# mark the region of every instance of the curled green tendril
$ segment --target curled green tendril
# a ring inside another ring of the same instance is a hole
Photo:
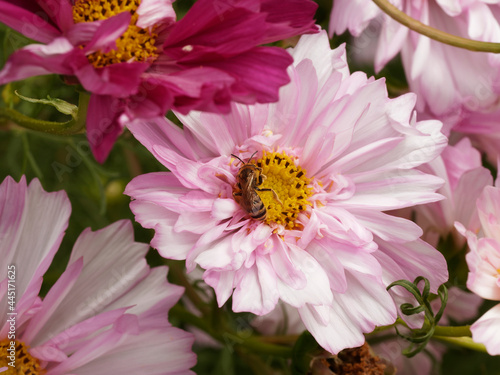
[[[410,334],[403,334],[395,327],[398,335],[410,342],[410,346],[403,350],[403,354],[408,357],[412,357],[419,353],[424,349],[428,342],[434,334],[437,325],[442,316],[447,303],[448,295],[447,289],[444,284],[439,287],[437,293],[442,305],[435,315],[431,306],[430,282],[425,277],[418,276],[413,283],[406,280],[400,280],[392,283],[387,287],[387,291],[395,286],[400,286],[404,288],[414,296],[418,304],[415,306],[410,303],[405,303],[400,306],[402,314],[409,316],[424,312],[425,319],[422,328],[410,330]],[[424,284],[421,292],[418,285],[422,280]]]

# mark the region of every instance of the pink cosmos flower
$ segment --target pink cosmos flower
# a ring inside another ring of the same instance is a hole
[[[482,234],[479,238],[475,233],[469,231],[460,223],[455,224],[458,231],[466,236],[470,251],[466,257],[469,268],[467,287],[476,294],[486,299],[500,301],[500,189],[497,182],[496,187],[492,186],[485,187],[477,202],[477,207],[482,229]],[[473,340],[484,344],[490,355],[500,355],[500,303],[487,312],[471,326]]]
[[[374,62],[376,71],[380,71],[387,62],[400,52],[410,90],[418,94],[417,110],[429,110],[432,115],[462,117],[466,112],[489,111],[496,106],[500,87],[499,63],[500,57],[494,54],[478,53],[450,46],[437,42],[410,30],[385,14],[370,0],[335,0],[330,19],[330,33],[340,34],[347,30],[357,37],[372,21],[381,28]],[[435,1],[425,0],[418,1],[404,0],[390,1],[408,15],[428,25],[452,34],[481,41],[498,42],[500,38],[500,7],[497,1],[472,0],[468,1],[453,0],[449,1],[439,0]],[[372,35],[372,43],[376,43],[376,37]]]
[[[42,282],[42,277],[49,266],[61,242],[71,211],[69,200],[64,192],[46,193],[35,178],[28,187],[24,176],[18,184],[8,176],[0,186],[0,270],[0,345],[1,349],[0,368],[14,365],[19,373],[55,375],[70,374],[80,375],[91,374],[193,374],[189,369],[197,361],[191,350],[193,339],[191,335],[170,325],[165,312],[178,301],[184,289],[166,282],[167,267],[150,269],[145,260],[149,245],[134,242],[132,224],[128,221],[120,221],[95,232],[85,229],[75,244],[66,270],[43,299],[38,296]]]
[[[444,179],[446,183],[437,191],[447,199],[415,207],[416,217],[416,222],[424,231],[423,239],[436,247],[440,237],[446,239],[450,233],[457,248],[462,248],[465,242],[464,238],[453,229],[455,221],[463,223],[468,230],[475,231],[479,230],[480,225],[478,216],[475,207],[476,201],[485,186],[493,184],[493,180],[490,171],[482,166],[481,155],[471,144],[469,138],[463,138],[455,146],[448,145],[440,156],[419,168],[423,172],[435,175]]]
[[[126,2],[107,0],[38,0],[34,1],[0,0],[0,21],[42,44],[32,44],[17,51],[10,57],[0,74],[0,84],[37,75],[54,73],[69,76],[71,81],[78,81],[91,95],[87,117],[88,138],[96,159],[101,162],[105,160],[114,142],[128,120],[135,117],[150,118],[163,115],[172,108],[184,113],[192,109],[215,112],[229,112],[229,102],[260,103],[278,101],[278,87],[290,82],[285,69],[292,61],[286,51],[276,47],[261,47],[257,46],[307,32],[317,32],[313,17],[317,5],[310,0],[243,0],[223,1],[201,0],[196,2],[183,18],[178,22],[170,0],[134,0]]]
[[[391,281],[425,275],[436,287],[447,279],[446,265],[441,254],[417,238],[423,233],[414,223],[385,214],[381,211],[435,201],[442,197],[434,191],[443,184],[441,179],[412,169],[436,157],[446,145],[446,139],[439,131],[439,121],[417,122],[412,112],[416,97],[411,94],[395,99],[388,99],[384,80],[368,79],[364,73],[349,73],[343,46],[331,51],[326,32],[313,36],[304,36],[291,52],[295,62],[289,70],[292,82],[280,90],[280,100],[277,104],[248,106],[233,104],[231,114],[223,115],[195,112],[178,116],[184,125],[183,131],[164,118],[130,124],[130,130],[170,171],[137,176],[127,187],[125,193],[132,197],[131,208],[140,224],[157,232],[151,244],[166,258],[186,260],[187,270],[192,271],[198,265],[205,270],[204,281],[215,289],[220,307],[232,296],[232,309],[262,315],[272,311],[280,299],[298,309],[305,326],[325,349],[335,353],[347,347],[360,346],[364,341],[363,332],[370,332],[377,325],[390,324],[396,317],[396,307],[385,287]],[[250,196],[239,195],[239,190],[246,190],[245,181],[249,183]],[[243,174],[253,170],[247,178]]]

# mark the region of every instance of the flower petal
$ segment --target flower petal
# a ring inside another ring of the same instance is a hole
[[[2,239],[0,246],[1,259],[0,264],[6,275],[9,265],[16,265],[24,267],[16,273],[16,295],[20,297],[30,289],[30,285],[39,285],[39,280],[44,274],[50,265],[55,254],[61,242],[68,223],[71,207],[65,191],[50,193],[44,191],[38,179],[34,179],[27,187],[24,176],[18,184],[11,177],[7,177],[0,186],[0,235]],[[0,304],[1,310],[6,313],[7,305],[6,295]],[[50,223],[50,228],[46,227],[45,223]],[[39,291],[31,291],[37,294]]]
[[[148,28],[152,27],[156,24],[168,25],[176,21],[176,16],[175,11],[172,6],[173,0],[142,0],[137,10],[137,14],[139,15],[136,25],[142,28]]]
[[[54,39],[61,36],[61,31],[57,29],[54,25],[42,17],[40,17],[40,14],[45,16],[43,10],[32,1],[29,8],[13,4],[9,1],[0,1],[0,6],[2,10],[0,13],[0,21],[29,38],[42,43],[49,43]]]
[[[37,75],[54,74],[72,75],[73,71],[70,64],[74,56],[74,47],[65,37],[58,37],[46,45],[32,44],[18,50],[11,55],[3,68],[0,72],[0,84],[20,80]]]
[[[93,94],[90,98],[87,115],[86,123],[87,136],[93,155],[98,162],[103,163],[107,158],[116,140],[122,131],[122,126],[118,123],[118,118],[121,109],[121,105],[118,99],[112,96]]]
[[[496,305],[475,322],[471,327],[472,337],[474,341],[485,345],[487,350],[490,355],[500,355],[500,305]]]
[[[346,348],[361,346],[366,340],[362,332],[367,333],[372,331],[378,325],[392,324],[397,318],[396,308],[389,294],[383,285],[366,275],[362,276],[350,273],[347,276],[350,293],[342,294],[334,294],[334,301],[329,307],[329,324],[324,324],[316,318],[313,311],[316,307],[309,305],[299,309],[302,320],[307,328],[322,347],[335,354]]]
[[[82,232],[74,246],[69,263],[70,265],[80,257],[83,257],[84,269],[71,291],[61,303],[58,308],[40,330],[38,337],[47,337],[52,332],[59,332],[63,329],[84,320],[101,312],[109,310],[108,306],[134,285],[139,280],[147,275],[148,269],[144,256],[148,250],[148,245],[134,242],[132,224],[128,221],[122,220],[96,232],[92,232],[88,229]]]

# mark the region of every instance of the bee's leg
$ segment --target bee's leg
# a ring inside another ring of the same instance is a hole
[[[237,191],[236,193],[234,190],[232,194],[235,201],[239,203],[242,196],[242,191]]]
[[[272,192],[275,200],[281,205],[283,205],[283,204],[279,198],[277,194],[273,189],[269,188],[256,188],[257,191],[268,191]]]
[[[260,186],[264,181],[267,177],[265,176],[267,175],[259,174],[257,184],[257,186]]]

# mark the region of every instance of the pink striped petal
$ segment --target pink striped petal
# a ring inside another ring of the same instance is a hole
[[[39,285],[39,280],[47,270],[61,242],[68,223],[71,207],[65,191],[48,193],[43,190],[39,181],[35,178],[27,187],[25,177],[18,184],[8,176],[0,186],[0,226],[2,238],[0,252],[5,255],[0,263],[5,271],[9,265],[16,264],[16,294],[21,296],[35,285]],[[5,297],[0,305],[5,313],[7,306],[7,302]],[[51,224],[48,230],[45,225],[47,222]],[[23,272],[17,269],[23,264]],[[35,293],[39,292],[31,290]]]
[[[37,341],[37,335],[59,306],[68,295],[81,273],[83,266],[83,259],[79,258],[76,262],[69,266],[53,286],[44,298],[42,306],[35,317],[30,321],[25,333],[22,338],[23,341],[27,341],[36,346],[40,343],[40,340]],[[55,335],[61,332],[54,330],[50,333]],[[59,326],[60,330],[65,326]]]
[[[71,293],[62,301],[58,309],[43,326],[39,333],[39,337],[47,337],[51,332],[58,331],[59,327],[68,327],[108,309],[108,305],[113,302],[140,280],[148,274],[148,267],[144,258],[149,246],[133,241],[133,235],[132,224],[128,221],[122,220],[96,232],[92,232],[88,229],[82,232],[74,246],[69,264],[83,256],[84,268],[73,288]],[[103,268],[107,272],[102,272]]]
[[[487,350],[490,355],[500,355],[500,305],[496,305],[475,322],[471,327],[472,337],[474,341],[485,345]]]

